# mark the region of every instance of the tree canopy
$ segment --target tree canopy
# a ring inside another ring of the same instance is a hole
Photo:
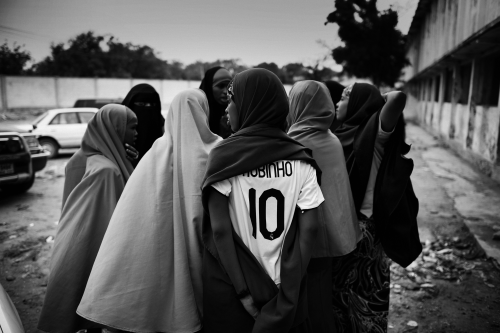
[[[0,74],[7,75],[17,75],[24,74],[27,63],[32,60],[30,53],[21,49],[21,46],[14,44],[12,49],[9,47],[7,42],[6,42],[0,46]]]
[[[206,70],[212,67],[221,66],[229,70],[233,75],[249,68],[238,59],[220,59],[210,62],[198,61],[185,65],[177,60],[169,61],[163,60],[160,56],[152,47],[145,45],[137,45],[129,42],[123,43],[109,35],[101,36],[91,31],[79,34],[65,43],[51,44],[51,54],[25,71],[26,63],[32,60],[29,54],[25,51],[21,51],[19,46],[11,50],[5,43],[0,50],[2,74],[11,75],[29,74],[31,75],[69,77],[99,77],[192,80],[201,80]],[[331,79],[336,73],[328,68],[319,66],[322,62],[318,60],[311,67],[300,63],[291,63],[281,67],[273,62],[263,62],[254,67],[268,69],[277,75],[284,84],[293,84],[296,80],[311,79],[323,81]]]
[[[345,45],[333,49],[332,54],[335,61],[343,66],[343,72],[351,76],[370,78],[376,86],[382,85],[393,86],[398,81],[403,67],[409,64],[405,56],[405,37],[396,27],[398,20],[397,12],[391,9],[379,13],[376,6],[377,0],[335,0],[335,10],[328,15],[326,24],[335,23],[339,25],[338,34]]]
[[[176,76],[176,71],[171,69],[168,63],[158,57],[154,49],[146,45],[135,45],[131,43],[121,43],[113,38],[96,35],[91,31],[77,35],[66,43],[52,44],[51,49],[51,55],[34,65],[33,73],[37,75],[46,75],[66,77],[108,77],[131,78],[164,78],[169,73]]]

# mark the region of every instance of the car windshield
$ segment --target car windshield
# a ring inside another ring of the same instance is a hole
[[[33,125],[35,125],[39,123],[41,121],[47,116],[48,112],[44,112],[43,114],[38,117],[34,120]]]

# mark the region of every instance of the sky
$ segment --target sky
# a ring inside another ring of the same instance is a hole
[[[24,45],[24,49],[30,52],[35,61],[39,61],[50,54],[50,44],[64,42],[80,33],[92,30],[99,35],[112,35],[120,41],[150,46],[157,51],[162,59],[180,61],[186,65],[197,60],[208,61],[223,59],[239,58],[244,65],[253,66],[263,62],[274,62],[280,66],[293,62],[313,63],[327,54],[328,50],[318,39],[329,47],[338,46],[341,42],[337,34],[337,26],[330,24],[324,25],[327,15],[335,9],[333,0],[108,0],[0,0],[0,43]],[[378,0],[379,11],[392,7],[399,12],[399,28],[403,33],[407,33],[419,0]],[[334,60],[329,60],[324,65],[335,68]]]

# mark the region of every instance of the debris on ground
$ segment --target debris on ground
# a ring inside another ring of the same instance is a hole
[[[52,236],[50,236],[46,238],[46,242],[49,243],[53,243],[54,241],[54,237]]]
[[[36,173],[36,178],[47,180],[51,180],[57,178],[65,177],[65,164],[60,166],[54,165],[47,167],[41,171]]]
[[[495,288],[494,284],[489,283],[488,277],[478,267],[481,263],[477,261],[471,261],[484,257],[484,253],[478,247],[474,240],[470,239],[464,239],[457,237],[450,238],[439,238],[434,241],[428,241],[422,244],[423,248],[422,252],[418,258],[411,264],[407,267],[403,268],[394,263],[390,266],[391,274],[391,283],[390,287],[394,293],[401,293],[402,288],[409,290],[420,290],[425,291],[432,295],[436,295],[438,291],[436,286],[433,282],[434,279],[439,280],[445,280],[459,284],[463,280],[463,276],[471,274],[474,272],[481,277],[486,285],[491,288]]]

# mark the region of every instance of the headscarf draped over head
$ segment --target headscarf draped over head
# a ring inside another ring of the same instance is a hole
[[[179,94],[173,99],[165,124],[165,133],[154,144],[133,173],[116,208],[96,259],[84,294],[78,310],[79,314],[93,321],[130,332],[194,332],[201,329],[202,311],[202,284],[201,280],[203,247],[201,239],[201,226],[203,211],[201,200],[201,183],[209,151],[222,139],[210,131],[208,124],[209,107],[204,92],[198,89],[189,89]]]
[[[369,178],[377,130],[379,113],[385,103],[379,91],[375,86],[365,83],[355,83],[350,92],[347,108],[346,119],[341,127],[336,130],[335,134],[339,139],[343,147],[350,179],[353,196],[357,210],[360,209],[364,196]],[[370,119],[371,125],[367,126]]]
[[[320,180],[320,171],[312,157],[310,150],[288,136],[283,130],[288,112],[288,100],[284,87],[276,75],[266,69],[250,69],[236,75],[233,82],[234,101],[239,111],[239,120],[240,128],[235,134],[224,140],[211,151],[202,188],[203,204],[206,212],[203,223],[203,241],[207,251],[218,260],[219,256],[213,238],[208,207],[209,187],[215,183],[245,173],[278,160],[303,160],[315,167]],[[254,331],[266,329],[271,332],[286,331],[303,322],[307,316],[307,306],[304,300],[305,290],[304,276],[307,267],[301,267],[301,255],[298,237],[296,214],[283,243],[281,269],[281,289],[276,288],[275,284],[233,229],[233,237],[238,258],[249,291],[261,312],[253,327]],[[235,287],[237,295],[243,291]],[[227,292],[225,288],[214,293]]]
[[[161,103],[159,95],[151,85],[147,84],[138,84],[131,89],[121,104],[131,109],[136,115],[138,119],[138,124],[137,128],[138,136],[135,147],[139,153],[139,158],[133,162],[134,166],[138,164],[140,160],[152,146],[156,139],[162,136],[163,132],[162,128],[164,124],[164,119],[161,113]],[[149,107],[138,105],[135,103],[142,103],[153,103],[154,106]]]
[[[340,100],[345,86],[336,81],[326,81],[324,83],[328,89],[332,100],[335,107]],[[331,123],[330,128],[331,131],[334,132],[336,128],[340,125],[340,122],[335,118],[333,122]]]
[[[389,140],[384,147],[384,155],[377,173],[373,198],[373,216],[377,232],[380,236],[385,253],[394,261],[405,267],[418,257],[422,249],[418,234],[417,217],[419,204],[413,190],[410,177],[413,169],[413,160],[404,157],[409,151],[411,147],[404,142],[404,122],[401,115]],[[335,132],[343,145],[350,182],[356,209],[358,213],[364,198],[371,171],[375,142],[379,127],[380,113],[385,101],[376,87],[372,85],[363,83],[355,83],[350,93],[347,111],[346,123]]]
[[[325,81],[324,83],[328,89],[332,100],[334,105],[335,105],[340,101],[343,91],[345,88],[345,86],[336,81]]]
[[[344,147],[347,147],[352,145],[355,138],[355,135],[359,128],[364,126],[369,117],[381,110],[385,102],[381,95],[379,90],[373,85],[365,83],[355,83],[351,88],[345,121],[335,132],[336,135],[339,139]],[[349,157],[347,153],[346,158]]]
[[[38,325],[41,330],[49,332],[75,332],[81,329],[99,327],[97,323],[89,321],[77,315],[76,310],[84,292],[92,267],[113,212],[133,168],[125,155],[124,142],[127,123],[136,116],[124,105],[109,104],[100,109],[89,122],[82,143],[83,156],[79,155],[78,164],[85,162],[85,171],[80,181],[69,194],[62,210],[51,258],[51,269],[47,290]],[[71,173],[76,170],[68,169],[68,177],[75,178]],[[81,173],[79,168],[75,171]]]
[[[133,170],[133,166],[126,157],[126,152],[124,146],[126,128],[129,121],[136,117],[129,108],[122,105],[114,104],[108,104],[101,108],[99,112],[89,121],[86,132],[83,137],[81,146],[83,152],[87,157],[98,154],[103,155],[118,166],[125,181],[129,178]]]
[[[227,105],[220,104],[215,100],[213,92],[213,86],[221,82],[230,82],[232,78],[224,67],[217,66],[207,70],[201,83],[199,88],[204,91],[207,97],[210,110],[209,125],[212,132],[219,135],[226,137],[230,135],[230,130],[227,125],[223,123],[221,125],[221,118],[224,116]]]
[[[295,84],[290,91],[290,112],[288,118],[289,129],[288,135],[312,150],[315,159],[322,171],[321,189],[326,201],[319,208],[324,213],[319,215],[321,224],[316,245],[312,257],[335,257],[347,254],[354,250],[361,236],[353,200],[342,147],[339,140],[328,130],[329,124],[333,119],[335,110],[327,88],[324,84],[314,81],[302,81]]]

